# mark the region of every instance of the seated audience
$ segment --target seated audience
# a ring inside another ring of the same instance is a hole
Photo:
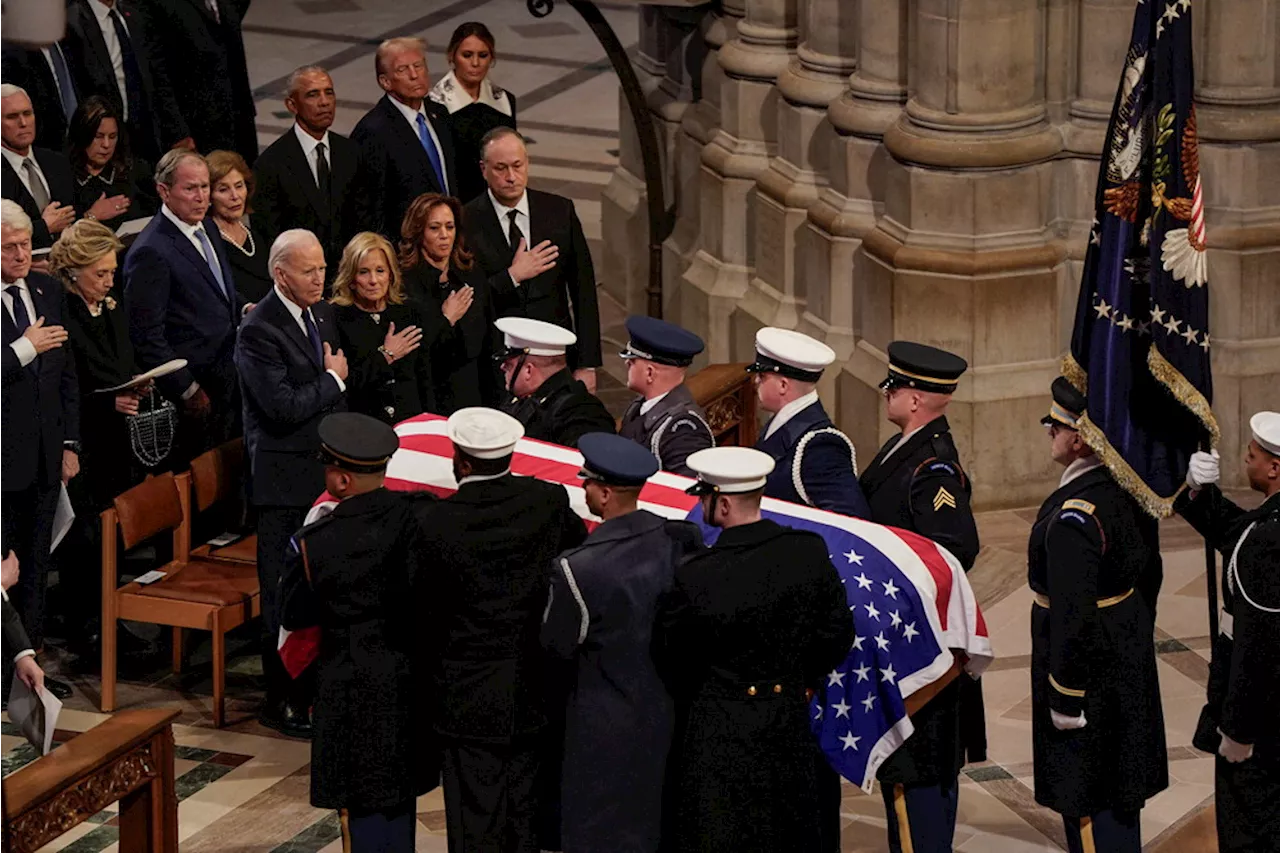
[[[492,304],[488,296],[488,283],[474,262],[456,225],[461,220],[461,206],[455,198],[429,193],[417,198],[406,214],[402,227],[399,258],[404,271],[406,295],[420,307],[423,317],[443,317],[445,322],[425,327],[434,333],[425,342],[431,367],[433,411],[446,415],[464,407],[496,404],[500,398],[500,381],[492,361]]]
[[[349,362],[348,409],[393,424],[423,412],[430,401],[429,366],[419,350],[424,335],[418,307],[405,298],[400,272],[389,242],[379,234],[363,231],[351,240],[344,251],[334,283],[333,301],[341,346]]]
[[[113,231],[126,221],[152,216],[156,213],[159,203],[150,164],[132,156],[127,132],[115,108],[107,99],[95,95],[81,101],[71,119],[66,146],[75,184],[75,207],[81,210],[89,210],[96,204],[108,202],[112,208],[111,215],[97,219]]]
[[[471,21],[461,24],[453,32],[446,51],[451,70],[430,91],[428,98],[448,108],[456,158],[457,185],[454,193],[464,204],[485,192],[486,185],[480,169],[481,141],[490,130],[500,126],[516,129],[516,100],[514,95],[494,85],[487,77],[496,60],[495,42],[492,33],[483,23]]]
[[[210,172],[210,187],[211,215],[225,243],[237,291],[246,302],[256,303],[272,288],[272,280],[267,265],[269,244],[264,236],[252,227],[246,215],[253,213],[250,205],[255,189],[254,177],[241,155],[232,151],[212,151],[206,158]]]

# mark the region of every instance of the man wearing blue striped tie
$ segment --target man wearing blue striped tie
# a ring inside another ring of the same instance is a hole
[[[400,239],[401,219],[413,200],[423,193],[433,192],[453,196],[456,185],[453,144],[446,108],[425,99],[430,86],[425,43],[419,38],[394,38],[382,42],[375,55],[375,68],[379,85],[386,94],[356,125],[350,137],[359,145],[369,173],[372,205],[379,217],[379,230],[394,243]]]

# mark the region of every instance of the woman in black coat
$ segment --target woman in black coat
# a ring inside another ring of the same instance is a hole
[[[342,349],[348,362],[347,393],[348,408],[391,424],[416,416],[429,408],[430,398],[428,366],[420,351],[424,333],[418,307],[406,299],[391,244],[379,234],[363,231],[353,237],[344,250],[335,280],[333,298]]]
[[[124,123],[111,102],[99,96],[91,96],[80,101],[70,121],[66,148],[75,181],[74,206],[81,215],[96,219],[113,231],[126,221],[152,216],[159,210],[159,203],[150,164],[131,156]]]
[[[402,222],[399,259],[405,274],[405,291],[410,301],[418,305],[422,316],[436,321],[425,329],[424,347],[430,362],[433,411],[446,416],[464,407],[496,405],[501,386],[492,358],[493,312],[486,277],[474,263],[457,228],[461,220],[461,204],[454,198],[428,192],[413,201]]]

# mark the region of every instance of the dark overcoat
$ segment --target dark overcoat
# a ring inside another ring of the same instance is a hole
[[[823,676],[846,657],[854,636],[854,625],[838,574],[827,557],[827,546],[819,536],[765,520],[724,530],[713,548],[691,556],[677,569],[675,586],[660,619],[657,650],[677,704],[677,723],[668,778],[668,816],[663,848],[678,853],[811,853],[818,848],[819,802],[806,690],[820,688]]]
[[[775,461],[775,467],[769,476],[765,491],[769,497],[822,509],[853,517],[871,519],[871,512],[858,480],[853,446],[847,437],[836,429],[820,402],[815,402],[796,414],[772,434],[757,441],[756,448],[769,454]]]
[[[565,368],[547,378],[533,394],[520,399],[510,398],[502,409],[521,421],[525,428],[525,437],[576,448],[578,439],[588,432],[615,432],[615,422],[602,402],[588,391],[582,382],[574,378],[569,369]]]
[[[714,446],[715,441],[704,410],[695,401],[686,385],[682,384],[670,391],[648,411],[642,413],[641,409],[645,401],[643,397],[639,397],[631,403],[621,420],[619,434],[638,443],[656,456],[662,469],[686,476],[695,476],[684,462],[691,453]]]
[[[702,546],[699,529],[689,522],[669,521],[642,509],[601,523],[581,546],[559,556],[552,569],[551,594],[542,622],[542,643],[554,657],[573,661],[574,669],[566,706],[561,789],[563,850],[567,853],[608,850],[617,853],[651,853],[657,849],[661,831],[662,788],[673,722],[672,702],[654,664],[651,647],[659,599],[670,591],[678,561]]]
[[[1135,589],[1149,561],[1138,504],[1117,484],[1106,467],[1095,467],[1056,490],[1041,507],[1029,541],[1028,582],[1037,599],[1031,612],[1033,729],[1035,796],[1038,802],[1070,818],[1090,816],[1104,810],[1135,810],[1168,785],[1166,745],[1150,610]],[[1050,710],[1070,716],[1086,715],[1085,728],[1060,731],[1051,724]]]
[[[424,614],[416,605],[415,591],[424,581],[417,525],[412,509],[416,501],[435,502],[427,492],[410,496],[381,489],[341,501],[331,514],[301,529],[294,538],[296,547],[282,577],[283,627],[292,630],[319,624],[321,631],[313,715],[311,802],[316,807],[369,811],[397,806],[438,786],[442,760],[434,731],[422,718],[432,706],[432,656],[420,641]]]

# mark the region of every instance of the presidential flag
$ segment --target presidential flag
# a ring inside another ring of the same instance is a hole
[[[1193,97],[1191,0],[1137,0],[1130,43],[1104,147],[1070,353],[1064,360],[1063,373],[1088,399],[1088,410],[1078,429],[1124,487],[1155,517],[1167,516],[1182,485],[1190,455],[1204,439],[1216,446],[1220,433],[1210,408],[1212,394],[1205,220]]]
[[[762,513],[780,524],[816,532],[827,542],[831,559],[841,576],[857,632],[847,661],[830,673],[811,703],[812,728],[836,771],[869,791],[877,768],[913,730],[905,706],[912,695],[950,672],[957,659],[974,678],[992,661],[991,642],[973,591],[958,560],[943,548],[919,535],[808,507],[765,498]],[[387,487],[399,490],[427,490],[444,497],[457,489],[452,470],[453,447],[445,432],[446,419],[426,413],[396,426],[402,444],[388,466]],[[588,511],[578,474],[583,460],[577,450],[523,438],[513,454],[512,473],[563,485],[576,511],[591,529],[599,522]],[[701,523],[700,502],[685,492],[691,479],[661,471],[648,481],[640,496],[639,506],[663,517],[698,521],[709,545],[721,531]],[[280,633],[280,655],[295,678],[314,657],[318,647],[318,629]],[[330,510],[335,502],[323,494],[308,515],[308,523]]]

